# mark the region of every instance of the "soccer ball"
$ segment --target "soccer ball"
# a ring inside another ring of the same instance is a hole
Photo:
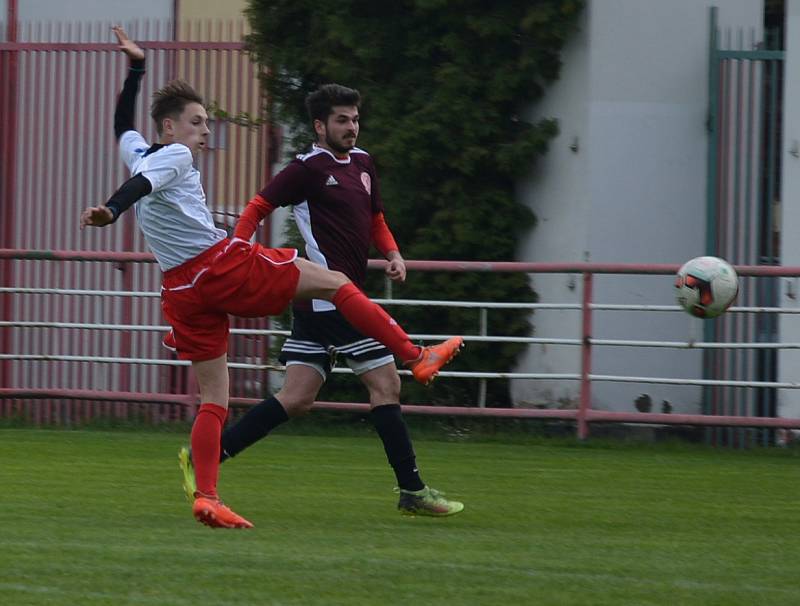
[[[717,317],[726,311],[734,301],[738,293],[738,277],[732,266],[724,260],[713,256],[702,256],[690,260],[683,265],[677,273],[675,283],[677,302],[690,314],[696,317],[707,319]]]

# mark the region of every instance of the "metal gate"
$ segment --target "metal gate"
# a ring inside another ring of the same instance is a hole
[[[112,129],[115,100],[127,72],[127,59],[112,42],[110,23],[26,24],[7,33],[8,41],[0,40],[0,152],[0,248],[35,250],[72,250],[144,252],[147,248],[131,214],[125,216],[113,228],[77,230],[81,209],[104,201],[127,177],[117,151]],[[157,140],[148,112],[151,93],[174,77],[189,80],[211,105],[212,137],[199,165],[212,213],[220,224],[230,228],[245,202],[266,183],[270,164],[268,130],[262,120],[263,102],[258,83],[258,68],[251,63],[241,41],[245,33],[244,21],[173,24],[145,21],[125,25],[128,32],[145,50],[148,71],[142,82],[135,123],[149,141]],[[39,263],[28,260],[2,261],[0,286],[30,289],[23,293],[0,292],[0,318],[35,321],[45,318],[73,326],[53,328],[2,328],[2,350],[34,355],[68,353],[134,358],[172,355],[160,347],[161,331],[102,330],[88,329],[84,325],[98,322],[118,326],[163,324],[158,297],[134,302],[131,293],[157,291],[161,279],[157,266],[149,263]],[[99,390],[187,393],[193,389],[185,369],[125,364],[89,364],[66,361],[48,363],[1,361],[0,386],[74,387],[89,381]],[[237,336],[230,342],[231,359],[259,360],[269,352],[265,337]],[[237,395],[256,396],[266,391],[264,372],[233,370],[232,389]],[[104,297],[75,294],[51,294],[61,288],[108,291]],[[232,325],[239,328],[264,328],[269,320],[235,320]],[[88,409],[98,403],[83,402]]]
[[[780,38],[767,32],[766,41],[757,40],[755,31],[719,31],[715,6],[710,11],[707,219],[707,254],[721,257],[736,265],[779,265],[780,229],[781,115],[784,52]],[[776,381],[777,352],[771,349],[708,351],[704,359],[707,378],[725,379],[737,376],[743,380]],[[724,386],[706,390],[704,404],[706,414],[776,416],[777,393],[774,387],[743,391]],[[706,325],[706,340],[768,342],[777,341],[777,314],[730,314]],[[777,307],[778,303],[778,283],[776,279],[740,278],[740,294],[737,304],[743,306]],[[754,439],[771,442],[770,429],[756,435],[753,430],[712,430],[711,441],[743,445]]]

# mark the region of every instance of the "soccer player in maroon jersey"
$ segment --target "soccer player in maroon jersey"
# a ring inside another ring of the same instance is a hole
[[[279,206],[291,206],[309,258],[318,265],[342,272],[360,288],[365,280],[369,248],[373,243],[389,262],[385,272],[394,281],[405,281],[406,265],[386,221],[374,163],[368,153],[358,147],[360,95],[358,91],[335,84],[326,84],[308,96],[305,103],[316,135],[316,142],[308,153],[300,155],[285,167],[248,205],[236,226],[235,236],[249,241],[262,219]],[[388,460],[394,471],[400,492],[400,512],[442,516],[457,513],[463,509],[462,503],[445,499],[441,493],[426,486],[420,477],[410,437],[399,404],[400,380],[392,353],[383,345],[348,323],[337,306],[325,300],[314,299],[294,302],[292,332],[284,344],[279,358],[287,365],[285,381],[279,392],[250,409],[239,422],[222,433],[222,460],[238,453],[290,418],[309,411],[331,368],[332,354],[343,358],[368,389],[371,405],[370,416],[383,443]]]
[[[145,68],[145,53],[118,27],[112,28],[121,49],[130,59],[130,68],[115,109],[114,126],[122,158],[132,175],[105,204],[85,209],[81,215],[80,227],[112,225],[122,212],[135,205],[137,222],[162,271],[161,309],[172,328],[169,339],[181,359],[190,360],[198,382],[202,402],[193,425],[191,439],[196,484],[191,494],[195,519],[211,527],[250,528],[252,524],[221,503],[217,491],[221,433],[227,413],[229,392],[227,353],[230,314],[247,317],[281,314],[293,298],[330,300],[354,326],[384,343],[406,363],[420,382],[429,383],[441,367],[456,353],[462,344],[460,337],[425,349],[415,345],[389,315],[370,300],[345,275],[298,257],[294,249],[269,249],[237,237],[231,239],[213,223],[194,158],[205,149],[209,131],[207,114],[199,95],[184,81],[171,82],[155,94],[151,110],[160,142],[150,145],[133,126],[135,100]]]

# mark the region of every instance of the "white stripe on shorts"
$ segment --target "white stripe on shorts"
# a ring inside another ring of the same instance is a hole
[[[338,347],[337,352],[354,356],[373,351],[385,349],[385,346],[373,339],[366,339],[368,340],[358,342],[342,347]]]
[[[282,348],[283,351],[307,354],[328,354],[327,350],[317,343],[309,341],[302,341],[294,339],[286,339]]]

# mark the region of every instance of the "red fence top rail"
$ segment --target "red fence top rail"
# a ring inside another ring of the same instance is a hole
[[[132,262],[155,263],[155,258],[152,253],[142,252],[83,251],[62,251],[40,250],[6,249],[0,249],[0,259],[35,260],[87,261]]]
[[[77,42],[0,42],[0,51],[73,51],[77,52],[96,51],[116,52],[119,48],[117,44],[105,43]],[[137,41],[137,45],[144,49],[165,50],[245,50],[245,45],[241,42],[179,41]]]
[[[465,261],[450,261],[406,260],[407,268],[421,271],[488,272],[563,273],[630,274],[674,274],[679,268],[681,264],[641,264],[564,262],[556,263]],[[140,252],[83,251],[30,250],[17,249],[0,249],[0,259],[123,262],[149,263],[156,262],[152,253]],[[735,268],[740,276],[761,276],[784,277],[800,276],[800,266],[768,266],[736,265]],[[368,262],[371,269],[381,269],[387,262],[383,260],[373,259]]]

